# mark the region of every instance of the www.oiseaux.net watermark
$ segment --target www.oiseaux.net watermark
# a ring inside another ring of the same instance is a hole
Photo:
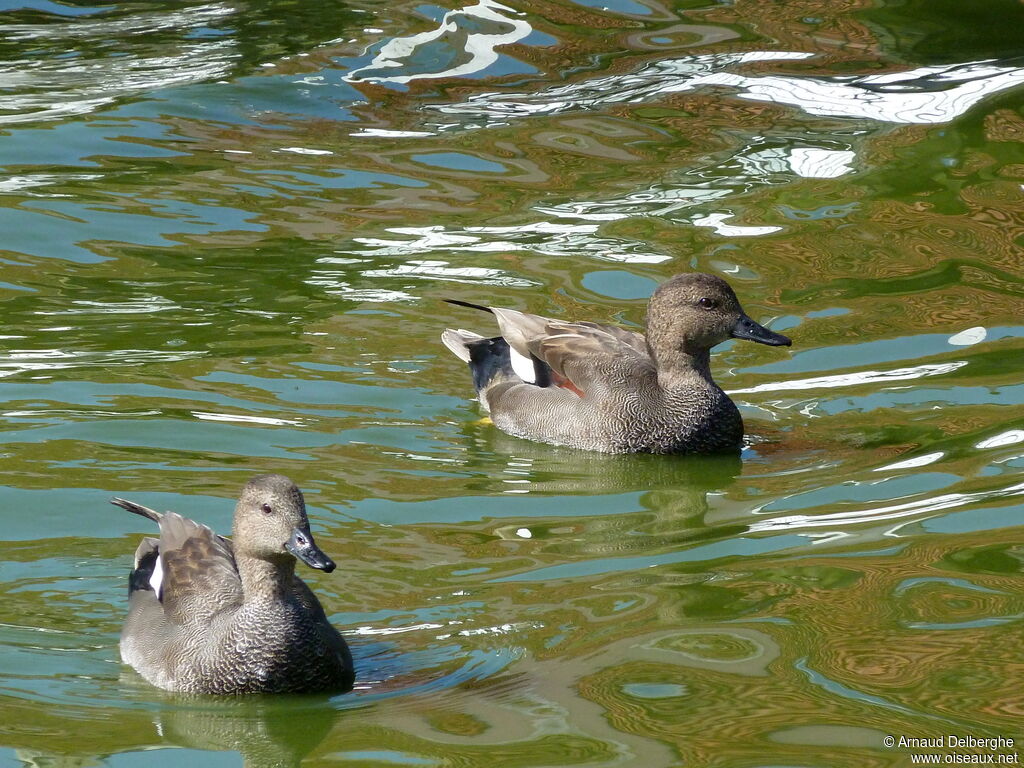
[[[1013,738],[1001,736],[991,737],[979,737],[948,734],[942,736],[928,737],[915,737],[903,735],[886,735],[882,741],[886,748],[909,750],[910,764],[931,765],[1020,765],[1020,758]]]

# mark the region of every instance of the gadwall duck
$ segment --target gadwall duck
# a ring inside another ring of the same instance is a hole
[[[235,510],[232,541],[205,526],[171,511],[164,514],[117,497],[111,503],[158,523],[160,538],[145,538],[138,548],[129,580],[129,611],[120,639],[121,658],[151,683],[169,691],[216,694],[349,691],[354,677],[351,655],[343,637],[331,625],[314,593],[294,572],[296,559],[329,573],[336,565],[313,541],[301,492],[287,476],[270,474],[254,477],[244,486]]]
[[[567,322],[512,310],[482,306],[454,300],[448,302],[490,312],[496,317],[501,335],[490,339],[468,331],[447,329],[441,341],[470,367],[480,402],[498,428],[514,436],[553,444],[613,453],[707,453],[739,450],[743,435],[743,422],[736,406],[711,377],[710,348],[732,337],[774,346],[791,344],[791,340],[758,324],[744,313],[730,285],[714,275],[695,273],[674,276],[656,289],[648,304],[647,335],[612,326],[588,322]]]

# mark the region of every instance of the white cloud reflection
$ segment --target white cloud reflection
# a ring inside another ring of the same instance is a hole
[[[712,228],[718,234],[724,236],[756,236],[774,233],[783,229],[777,226],[744,226],[724,224],[725,220],[733,218],[733,214],[716,213],[692,218],[691,223],[695,226]]]
[[[877,472],[904,469],[917,468],[931,464],[941,459],[946,453],[938,451],[911,458],[880,467],[875,468],[873,471]]]
[[[893,381],[914,379],[951,373],[967,365],[967,361],[954,361],[949,363],[927,364],[884,371],[869,370],[780,382],[771,382],[746,388],[727,390],[728,394],[738,394],[843,387],[871,383],[887,383]]]
[[[742,98],[794,105],[813,115],[868,119],[903,124],[931,124],[948,122],[963,114],[986,96],[1024,83],[1024,69],[997,65],[984,61],[950,66],[923,67],[904,72],[846,78],[778,77],[745,77],[723,73],[705,80],[704,85],[714,84],[738,87]]]
[[[345,78],[351,81],[406,83],[414,80],[459,77],[478,73],[495,63],[499,57],[497,46],[512,44],[532,33],[532,26],[516,11],[492,0],[480,0],[479,4],[445,12],[436,29],[414,35],[393,38],[384,43],[369,65],[351,71]]]
[[[176,351],[129,349],[98,351],[55,349],[35,349],[31,350],[11,350],[5,354],[0,355],[0,378],[31,372],[44,373],[52,371],[86,367],[115,367],[143,365],[164,362],[174,362],[203,356],[206,352],[183,350]],[[42,330],[68,330],[65,328],[41,329]]]
[[[8,24],[3,29],[7,40],[41,40],[54,49],[65,43],[87,50],[94,46],[98,52],[93,55],[72,55],[0,61],[0,89],[7,92],[0,107],[0,125],[61,118],[93,112],[122,98],[158,89],[217,79],[227,74],[241,55],[232,38],[183,40],[175,47],[147,47],[143,42],[117,55],[104,55],[110,40],[120,39],[145,41],[152,33],[179,30],[184,34],[191,30],[208,26],[237,11],[228,4],[212,3],[178,11],[144,10],[118,18],[100,16],[95,19],[77,18],[61,23],[35,24]]]
[[[982,440],[974,447],[980,449],[987,449],[1007,446],[1019,443],[1024,441],[1024,430],[1009,430]]]
[[[449,266],[447,261],[433,260],[414,260],[388,268],[367,270],[362,273],[367,277],[388,277],[411,276],[429,279],[442,279],[447,281],[522,287],[537,285],[534,281],[513,277],[501,270],[479,267]]]
[[[855,157],[855,153],[847,150],[838,151],[812,147],[796,147],[789,150],[788,157],[788,165],[796,175],[806,178],[834,178],[847,174],[853,170],[850,165]]]
[[[807,59],[814,55],[806,52],[753,52],[684,57],[650,64],[633,73],[607,76],[524,94],[479,94],[459,104],[436,105],[432,108],[446,114],[480,115],[498,119],[530,114],[552,114],[589,109],[611,104],[644,102],[670,94],[717,86],[736,88],[740,98],[793,105],[812,115],[866,119],[896,123],[941,123],[956,119],[984,97],[1024,83],[1024,69],[998,65],[988,60],[955,65],[923,67],[903,72],[857,76],[748,76],[725,71],[728,67],[757,62]]]
[[[985,502],[1024,494],[1024,484],[1018,484],[1002,489],[969,493],[950,493],[882,507],[819,515],[793,515],[776,517],[755,522],[749,528],[750,532],[772,532],[808,528],[833,527],[839,525],[847,526],[865,523],[877,523],[905,518],[964,506],[969,504]]]
[[[404,257],[433,254],[440,252],[531,252],[546,255],[573,255],[586,254],[596,259],[624,263],[658,263],[670,260],[669,256],[647,250],[642,242],[597,236],[598,224],[537,221],[529,224],[509,226],[473,226],[451,230],[439,225],[420,227],[390,227],[387,232],[406,237],[388,238],[354,238],[352,242],[362,245],[365,249],[341,252],[358,258],[389,256]],[[343,257],[329,257],[325,261],[342,262]]]

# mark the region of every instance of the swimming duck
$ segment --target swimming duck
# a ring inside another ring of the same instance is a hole
[[[447,302],[493,313],[501,335],[489,338],[464,330],[445,329],[441,339],[447,348],[469,365],[480,402],[498,428],[514,436],[553,444],[612,453],[708,453],[739,450],[743,435],[743,422],[736,406],[711,377],[710,348],[732,337],[774,346],[791,345],[791,340],[762,326],[745,314],[729,284],[715,275],[691,273],[674,276],[656,289],[649,302],[646,334],[591,322],[568,322],[516,311],[453,300]]]
[[[129,611],[120,639],[121,658],[152,684],[170,691],[214,694],[349,691],[354,677],[351,654],[343,638],[329,622],[315,594],[294,572],[296,557],[311,567],[331,572],[336,565],[316,544],[311,534],[301,491],[284,475],[270,474],[253,477],[243,488],[235,510],[232,540],[226,539],[208,527],[173,512],[161,513],[118,497],[112,503],[159,524],[160,538],[145,538],[137,549],[129,581]]]

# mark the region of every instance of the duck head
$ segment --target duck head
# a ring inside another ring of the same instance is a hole
[[[677,351],[694,356],[701,356],[714,346],[731,338],[745,339],[773,346],[790,346],[792,341],[787,337],[769,330],[749,317],[743,310],[734,292],[727,282],[717,276],[700,273],[689,273],[675,276],[657,288],[649,303],[647,325],[647,338],[653,354],[661,363],[666,353]]]
[[[294,556],[311,567],[330,572],[336,568],[334,561],[317,546],[311,533],[302,493],[289,478],[278,474],[267,474],[254,477],[243,487],[235,512],[233,532],[234,547],[238,554],[271,561]]]

